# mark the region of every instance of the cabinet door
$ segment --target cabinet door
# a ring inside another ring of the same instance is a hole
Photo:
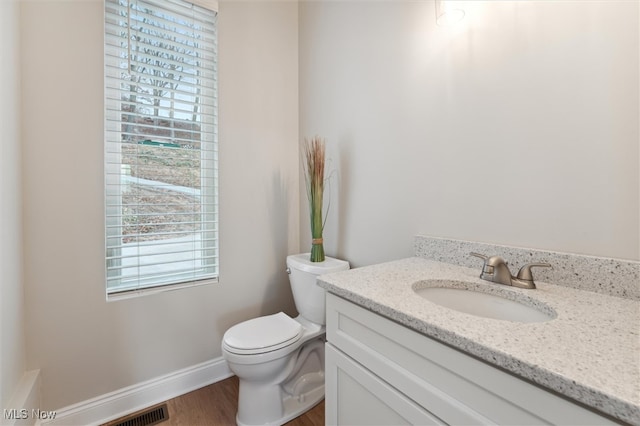
[[[327,342],[326,347],[325,367],[326,401],[326,424],[333,425],[440,425],[444,423],[391,386],[331,345]]]

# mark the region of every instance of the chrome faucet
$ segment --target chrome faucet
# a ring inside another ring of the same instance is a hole
[[[499,256],[493,256],[489,257],[478,253],[471,252],[470,254],[484,260],[484,265],[479,278],[500,284],[512,286],[520,288],[531,289],[536,289],[531,270],[532,267],[553,267],[549,263],[539,262],[527,264],[520,268],[516,277],[512,276],[506,262]]]

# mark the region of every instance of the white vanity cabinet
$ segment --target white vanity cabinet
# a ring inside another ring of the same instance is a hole
[[[526,424],[565,424],[596,425],[615,424],[608,418],[464,353],[337,296],[327,294],[326,390],[326,423],[351,425],[430,424],[501,424],[505,425]]]

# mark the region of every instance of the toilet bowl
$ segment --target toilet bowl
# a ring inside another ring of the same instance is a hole
[[[222,343],[222,353],[232,372],[238,376],[240,385],[236,421],[238,425],[280,425],[304,413],[321,401],[324,397],[325,291],[314,283],[318,275],[350,269],[348,262],[327,257],[324,262],[309,262],[309,253],[287,256],[287,270],[299,316],[292,318],[282,312],[245,321],[232,327],[225,333]]]

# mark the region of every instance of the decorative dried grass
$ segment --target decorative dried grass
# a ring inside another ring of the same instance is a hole
[[[310,262],[321,262],[325,260],[323,244],[323,233],[324,225],[322,208],[323,204],[325,157],[325,141],[317,136],[309,140],[305,139],[303,145],[303,151],[305,171],[305,180],[310,210],[310,218],[312,238],[312,244]]]

